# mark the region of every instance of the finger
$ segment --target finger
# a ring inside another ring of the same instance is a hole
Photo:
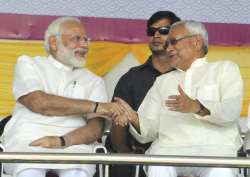
[[[123,109],[118,103],[114,102],[112,104],[112,116],[118,116],[123,114],[124,110]]]
[[[164,102],[167,104],[179,104],[180,102],[178,98],[178,100],[174,99],[169,99]]]
[[[137,116],[135,111],[133,110],[129,104],[120,98],[115,98],[115,99],[124,109],[124,114],[123,114],[127,119],[131,121],[135,116]]]
[[[179,95],[172,95],[168,96],[168,99],[178,99],[179,97]]]
[[[123,100],[120,98],[116,97],[115,100],[126,110],[131,110],[129,111],[133,110],[128,103]]]
[[[186,96],[186,94],[183,89],[182,89],[180,85],[178,85],[178,90],[181,96]]]
[[[171,111],[182,112],[182,109],[178,107],[169,107],[168,109]]]
[[[30,146],[41,146],[43,141],[43,138],[39,138],[41,139],[38,139],[30,143]]]

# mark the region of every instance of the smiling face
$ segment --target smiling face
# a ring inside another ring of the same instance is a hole
[[[166,34],[160,34],[158,30],[157,30],[154,35],[150,36],[149,37],[149,47],[153,54],[165,54],[166,52],[164,48],[165,43],[168,37],[168,35]],[[170,21],[167,19],[162,19],[158,21],[157,21],[150,26],[150,28],[154,28],[156,29],[162,27],[170,27]]]
[[[64,64],[68,66],[78,68],[84,66],[85,62],[85,55],[87,54],[88,50],[88,38],[86,37],[86,33],[85,29],[82,24],[75,21],[67,21],[63,23],[62,23],[60,27],[60,34],[56,36],[54,36],[55,40],[55,45],[54,43],[55,49],[55,58]]]
[[[193,61],[200,56],[202,43],[201,37],[198,35],[193,35],[188,32],[184,25],[181,25],[177,26],[171,30],[168,36],[168,41],[167,43],[169,44],[166,49],[170,61],[170,65],[175,68],[178,68],[185,71],[189,68]]]

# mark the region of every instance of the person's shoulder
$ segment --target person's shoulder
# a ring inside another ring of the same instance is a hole
[[[140,64],[142,65],[135,66],[130,68],[123,76],[126,77],[126,76],[128,77],[131,76],[129,77],[138,76],[139,73],[143,73],[144,69],[145,67],[146,69],[146,64]]]
[[[172,81],[177,79],[178,76],[179,78],[180,71],[176,70],[172,70],[174,71],[171,71],[167,73],[161,75],[157,77],[154,84],[157,85],[165,85],[165,83],[171,83]]]
[[[174,76],[180,72],[180,70],[179,72],[177,69],[173,70],[164,74],[162,74],[156,78],[159,80],[163,80],[168,79],[174,77],[176,77]]]
[[[239,68],[237,64],[235,62],[228,60],[221,60],[217,61],[209,63],[210,67],[213,68],[224,69],[222,70],[226,69]]]
[[[44,60],[48,57],[37,56],[33,57],[26,55],[22,55],[18,57],[17,60],[17,65],[20,64],[18,65],[23,64],[33,64],[43,62],[48,60]]]

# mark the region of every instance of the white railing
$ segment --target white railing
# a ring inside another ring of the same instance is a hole
[[[190,156],[176,156],[154,155],[116,154],[99,154],[65,153],[34,153],[12,152],[2,152],[0,155],[0,162],[9,163],[50,163],[73,164],[82,164],[86,163],[95,164],[134,164],[157,165],[161,165],[168,166],[166,165],[177,166],[186,166],[209,167],[217,167],[250,168],[250,159],[246,158],[242,158],[218,157],[206,157],[202,156],[198,157]]]

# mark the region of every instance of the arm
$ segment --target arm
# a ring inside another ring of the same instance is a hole
[[[170,96],[166,102],[167,107],[171,110],[186,113],[195,113],[195,117],[208,122],[222,126],[225,126],[232,123],[236,122],[240,116],[242,100],[243,85],[239,70],[237,65],[230,62],[225,62],[220,68],[221,70],[216,74],[220,77],[216,87],[214,90],[209,89],[200,91],[198,95],[196,100],[192,99],[186,95],[180,86],[178,88],[180,95],[174,95]],[[209,98],[211,99],[206,99],[207,92],[218,92],[217,97]]]
[[[224,62],[222,66],[220,66],[221,71],[217,74],[220,76],[219,79],[218,83],[219,87],[219,100],[208,100],[201,97],[196,98],[209,110],[211,114],[207,116],[203,117],[205,118],[204,120],[217,125],[222,126],[226,126],[239,122],[237,122],[240,117],[241,110],[242,106],[243,88],[243,84],[238,66],[235,64],[231,62]]]
[[[130,119],[130,121],[133,126],[130,126],[130,130],[129,128],[130,133],[134,136],[136,140],[142,143],[146,143],[151,142],[157,139],[158,138],[160,118],[160,113],[163,108],[164,110],[163,99],[162,101],[162,96],[159,91],[159,87],[161,86],[161,82],[158,77],[148,92],[145,97],[137,112],[138,114],[130,112],[133,114],[132,119]]]
[[[61,142],[59,136],[49,136],[43,137],[32,142],[31,143],[30,145],[33,146],[40,146],[46,148],[62,148],[67,147],[73,145],[86,144],[90,144],[94,142],[99,138],[100,138],[103,132],[103,119],[101,118],[96,118],[88,120],[87,125],[79,128],[68,133],[64,135],[63,136],[63,137],[65,141],[65,146],[61,147]]]
[[[35,91],[30,93],[19,98],[18,101],[26,107],[32,111],[38,113],[45,115],[52,116],[61,116],[79,114],[94,113],[96,105],[96,101],[82,100],[72,99],[54,95],[48,94],[41,91]],[[111,117],[123,113],[123,110],[115,103],[98,103],[98,105],[96,111],[97,114],[109,116]]]
[[[48,94],[42,91],[36,91],[29,93],[19,98],[18,101],[33,112],[39,113],[44,115],[53,116],[60,116],[78,114],[82,114],[94,112],[95,106],[95,102],[86,100],[82,100],[72,99],[54,95]],[[102,106],[101,104],[100,107]]]

